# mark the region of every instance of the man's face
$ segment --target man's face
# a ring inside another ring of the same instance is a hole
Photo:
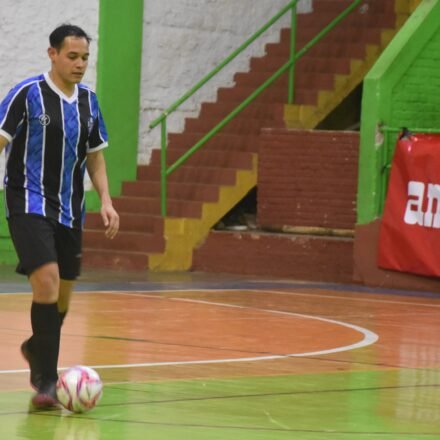
[[[51,47],[48,50],[49,56],[52,62],[52,72],[63,82],[70,85],[79,83],[82,79],[87,68],[89,55],[89,45],[86,39],[70,36],[65,38],[63,44],[59,50]]]

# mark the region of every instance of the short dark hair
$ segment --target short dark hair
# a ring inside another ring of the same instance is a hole
[[[49,38],[50,46],[58,50],[60,50],[63,44],[65,38],[71,36],[79,38],[85,38],[90,44],[91,38],[84,30],[77,26],[69,24],[63,24],[58,27],[50,34]]]

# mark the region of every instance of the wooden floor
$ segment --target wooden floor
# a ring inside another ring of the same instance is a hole
[[[151,275],[147,277],[124,274],[86,274],[80,282],[63,330],[60,368],[81,364],[93,366],[105,381],[104,396],[98,407],[84,415],[72,415],[66,411],[28,412],[30,393],[27,366],[20,356],[18,347],[30,332],[29,309],[31,298],[27,284],[21,279],[0,271],[0,406],[0,439],[24,439],[208,439],[383,440],[440,439],[440,294],[415,292],[373,290],[352,286],[315,284],[292,281],[192,274]]]

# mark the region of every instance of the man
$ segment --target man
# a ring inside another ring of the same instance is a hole
[[[80,273],[81,245],[81,230],[84,220],[84,174],[86,168],[101,200],[101,212],[107,238],[114,239],[119,227],[119,218],[110,200],[105,162],[102,149],[107,147],[107,134],[96,96],[92,91],[80,83],[88,64],[90,38],[80,27],[63,24],[52,32],[48,52],[52,69],[47,73],[25,80],[13,88],[0,105],[0,153],[6,147],[6,170],[4,182],[7,218],[10,232],[19,260],[17,271],[28,276],[33,292],[31,311],[32,336],[21,345],[21,352],[30,365],[32,386],[37,390],[31,401],[37,409],[57,405],[55,390],[61,326],[68,308],[74,281]]]

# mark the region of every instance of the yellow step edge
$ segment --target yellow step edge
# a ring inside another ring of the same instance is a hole
[[[408,19],[410,14],[408,13],[397,13],[396,16],[396,29],[400,29],[405,23]]]
[[[378,50],[376,57],[363,60],[352,60],[350,66],[350,75],[335,75],[335,87],[333,91],[323,90],[318,92],[318,106],[314,107],[313,113],[309,114],[307,118],[305,118],[300,121],[301,127],[311,129],[317,126],[333,109],[337,107],[348,94],[361,82],[376,60],[379,54]],[[285,125],[289,128],[294,128],[298,121],[291,120],[287,120]]]
[[[422,1],[423,0],[410,0],[409,5],[409,12],[411,13],[415,11]]]
[[[381,36],[381,43],[382,47],[385,47],[391,42],[395,35],[397,31],[394,29],[386,29],[382,31]]]
[[[415,11],[415,10],[420,4],[422,0],[396,0],[395,3],[395,11],[397,14],[401,13],[406,14],[404,13],[410,14]]]
[[[396,29],[384,29],[381,33],[381,45],[366,44],[366,54],[365,59],[361,60],[352,59],[350,65],[350,75],[335,75],[334,80],[334,88],[331,92],[322,90],[318,94],[318,106],[309,106],[307,113],[300,111],[303,106],[297,105],[285,105],[284,110],[284,118],[287,128],[307,128],[311,129],[317,126],[354,88],[360,83],[379,57],[383,49],[391,42],[398,30],[403,24],[411,13],[420,4],[422,0],[395,0],[394,4],[396,15]]]
[[[366,47],[366,55],[367,59],[373,59],[371,58],[377,59],[379,56],[382,50],[380,46],[378,45],[368,44]]]
[[[195,219],[183,218],[179,219],[171,218],[166,218],[165,223],[164,234],[166,242],[166,248],[164,253],[158,254],[151,254],[149,257],[149,269],[157,271],[182,270],[189,270],[192,265],[193,250],[206,239],[212,227],[257,184],[257,170],[258,166],[257,155],[254,153],[252,169],[248,170],[237,170],[235,185],[220,187],[218,202],[204,203],[202,209],[202,215],[201,219]]]
[[[309,119],[313,115],[316,110],[317,106],[303,105],[294,105],[284,104],[284,121],[287,128],[305,128],[303,122]]]

